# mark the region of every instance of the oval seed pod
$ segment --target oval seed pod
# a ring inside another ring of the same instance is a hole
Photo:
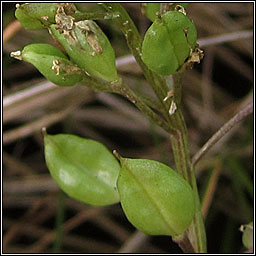
[[[242,241],[244,246],[248,249],[254,248],[253,247],[253,222],[248,223],[250,224],[244,225],[243,224],[244,231],[243,229]]]
[[[160,3],[145,3],[144,6],[144,11],[145,15],[149,18],[147,19],[150,19],[153,23],[157,17],[157,13],[161,12],[160,11]],[[175,6],[179,5],[183,7],[184,8],[186,8],[188,5],[188,3],[172,3],[174,6],[175,9]]]
[[[26,3],[21,5],[16,5],[17,10],[16,8],[15,14],[16,18],[20,21],[23,27],[27,29],[37,29],[44,28],[46,22],[49,23],[54,23],[55,21],[55,17],[58,6],[58,4],[56,3]]]
[[[43,75],[50,81],[57,85],[62,86],[72,86],[82,80],[82,71],[74,64],[70,61],[68,59],[60,50],[51,45],[47,44],[31,44],[24,47],[23,51],[12,52],[10,56],[17,58],[17,59],[26,61],[34,65],[39,71]]]
[[[115,81],[118,79],[117,72],[115,64],[115,54],[113,49],[107,37],[106,36],[95,22],[90,20],[83,20],[85,21],[74,22],[74,24],[71,20],[71,29],[65,30],[60,24],[56,25],[51,25],[50,30],[55,39],[64,47],[67,53],[74,62],[81,68],[91,75],[104,80],[109,81]]]
[[[145,14],[149,20],[150,19],[153,22],[157,17],[156,13],[158,12],[159,14],[160,8],[160,3],[145,3],[145,7],[144,7],[145,9],[144,10]]]
[[[123,158],[121,161],[121,169],[117,184],[120,197],[120,201],[123,209],[129,221],[138,229],[150,235],[170,235],[174,237],[181,235],[186,231],[192,220],[195,213],[195,207],[194,194],[189,184],[177,173],[169,167],[159,162],[145,159],[131,159]]]
[[[120,170],[120,166],[118,162],[111,152],[103,145],[96,141],[79,137],[74,135],[68,134],[49,135],[44,134],[45,158],[47,166],[53,178],[62,190],[67,193],[70,197],[88,204],[99,206],[110,205],[119,202],[119,195],[116,187],[116,183]]]
[[[72,3],[26,3],[21,5],[17,4],[16,7],[15,15],[17,19],[21,22],[22,26],[26,29],[32,29],[30,30],[44,28],[50,25],[51,24],[55,23],[55,16],[57,12],[58,8],[63,8],[67,14],[71,14],[75,12],[76,8],[74,4]]]
[[[197,33],[196,29],[194,25],[188,17],[181,12],[177,11],[168,11],[159,18],[156,19],[147,31],[144,38],[142,46],[142,59],[149,69],[161,75],[169,75],[173,74],[182,66],[184,62],[189,56],[191,51],[195,48],[197,39]]]

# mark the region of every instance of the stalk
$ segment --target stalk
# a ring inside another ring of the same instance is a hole
[[[178,108],[172,117],[175,121],[177,130],[171,133],[170,138],[174,155],[175,163],[177,172],[181,174],[188,182],[191,186],[194,192],[196,208],[195,216],[190,226],[187,231],[186,235],[188,238],[194,249],[198,253],[206,253],[206,237],[203,219],[201,211],[201,206],[197,186],[194,170],[191,160],[188,144],[187,130],[186,127],[181,110]]]
[[[149,70],[142,60],[141,57],[141,52],[142,40],[136,27],[129,15],[121,5],[116,3],[104,3],[102,4],[108,13],[118,13],[121,15],[113,20],[119,27],[125,36],[128,46],[142,70],[146,79],[158,98],[164,112],[164,117],[169,127],[170,138],[174,154],[176,169],[189,183],[194,191],[196,207],[196,211],[195,216],[189,228],[184,237],[174,241],[178,243],[181,248],[184,252],[206,253],[206,240],[204,224],[201,211],[201,207],[199,198],[194,170],[191,160],[188,144],[187,130],[185,122],[180,108],[182,83],[181,82],[183,70],[173,75],[174,85],[174,92],[173,97],[166,97],[169,91],[167,86],[166,79]],[[169,113],[170,105],[170,98],[177,108]]]

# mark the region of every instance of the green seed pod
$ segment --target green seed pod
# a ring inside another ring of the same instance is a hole
[[[39,29],[44,28],[50,25],[51,24],[55,23],[55,16],[59,7],[61,7],[65,9],[66,13],[71,14],[75,12],[76,8],[74,4],[66,3],[26,3],[21,5],[17,4],[16,7],[15,15],[16,17],[21,23],[24,28],[33,30],[34,29]]]
[[[188,17],[181,12],[177,11],[169,11],[162,15],[161,18],[156,19],[147,31],[144,38],[142,46],[142,59],[149,69],[161,75],[170,75],[175,73],[184,63],[184,62],[189,56],[192,50],[195,48],[197,39],[197,33],[196,29],[194,25]]]
[[[45,157],[47,166],[53,178],[62,190],[67,193],[70,197],[88,204],[99,206],[110,205],[119,202],[119,195],[116,186],[117,179],[120,171],[120,166],[118,162],[111,152],[103,145],[96,141],[79,137],[74,135],[66,134],[50,135],[46,134],[44,135]]]
[[[144,8],[144,12],[148,19],[149,19],[153,22],[157,17],[156,13],[159,13],[160,11],[160,3],[145,3]]]
[[[50,28],[51,33],[58,42],[62,44],[70,58],[81,68],[85,70],[88,74],[107,81],[116,81],[118,78],[115,63],[115,54],[113,49],[107,37],[106,36],[95,22],[90,20],[75,22],[70,18],[70,22],[66,22],[66,19],[62,19],[60,15],[60,23],[56,25],[51,25]]]
[[[123,209],[129,221],[138,229],[150,235],[169,235],[176,237],[183,234],[189,226],[195,213],[195,205],[194,194],[189,184],[177,173],[169,167],[159,162],[145,159],[133,159],[121,158],[121,169],[117,184],[120,197],[120,201]]]
[[[153,22],[154,22],[157,17],[157,13],[161,12],[160,11],[160,3],[147,3],[143,4],[143,11],[148,18],[149,19]],[[174,9],[177,5],[184,7],[182,8],[186,8],[188,4],[189,3],[172,3]]]
[[[23,51],[12,52],[10,57],[14,57],[20,60],[26,61],[34,65],[40,72],[43,75],[50,81],[57,85],[62,86],[71,86],[77,83],[82,80],[82,70],[70,61],[68,59],[60,50],[51,45],[47,44],[31,44],[24,47]]]
[[[244,246],[248,249],[254,248],[253,247],[253,222],[248,223],[250,224],[244,225],[242,226],[243,228],[242,232],[243,230],[242,241]]]

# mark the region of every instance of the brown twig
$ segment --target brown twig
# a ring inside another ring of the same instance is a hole
[[[226,133],[232,129],[235,125],[246,117],[253,112],[253,102],[251,102],[244,108],[240,111],[226,123],[211,137],[197,153],[193,156],[192,160],[192,164],[194,164],[194,165],[214,146]]]
[[[11,38],[22,28],[21,23],[17,20],[16,20],[12,22],[4,29],[3,34],[3,43],[7,42],[7,41]]]
[[[212,202],[213,197],[216,189],[218,180],[220,176],[220,173],[222,169],[222,162],[219,160],[218,160],[211,176],[209,182],[209,184],[205,193],[204,197],[202,201],[202,214],[204,218],[206,218],[209,208]]]

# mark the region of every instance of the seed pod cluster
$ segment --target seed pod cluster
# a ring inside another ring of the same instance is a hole
[[[169,235],[176,237],[183,235],[193,219],[195,212],[195,203],[193,191],[188,183],[177,173],[169,167],[159,162],[145,159],[133,159],[123,158],[118,155],[121,163],[121,166],[107,148],[98,142],[73,135],[67,134],[50,135],[44,134],[45,155],[46,163],[52,176],[59,186],[63,190],[73,198],[88,204],[102,206],[116,203],[120,201],[122,207],[129,221],[138,229],[150,235]]]
[[[197,37],[197,33],[195,25],[192,22],[186,15],[179,11],[169,11],[165,13],[160,17],[156,19],[147,31],[144,38],[142,46],[142,59],[149,69],[161,75],[170,75],[175,73],[184,63],[196,45]]]
[[[57,85],[62,86],[71,86],[77,83],[82,80],[82,70],[70,61],[68,59],[60,50],[51,45],[47,44],[31,44],[24,47],[23,51],[12,52],[10,56],[17,58],[17,59],[26,61],[30,63],[36,67],[40,72],[43,75],[50,81]]]
[[[79,13],[74,4],[70,3],[27,3],[29,4],[18,5],[15,14],[18,19],[26,29],[34,29],[47,28],[52,36],[61,44],[72,61],[81,69],[89,75],[105,80],[109,82],[113,82],[118,80],[117,72],[115,64],[115,53],[107,37],[96,23],[91,20],[84,20],[76,22],[74,16]],[[38,67],[39,71],[47,77],[51,78],[54,83],[59,84],[57,79],[56,81],[51,71],[46,70],[50,65],[42,66],[46,63],[40,57],[37,61],[32,58],[36,53],[34,52],[33,56],[22,56],[21,58],[29,62]],[[56,70],[59,76],[61,70],[70,70],[69,63],[63,60],[58,60],[52,59],[54,62],[53,70]],[[47,60],[47,64],[49,64],[50,56],[52,54],[48,54]],[[69,85],[69,82],[61,83],[61,85]],[[39,59],[42,63],[42,65],[39,64]],[[75,73],[73,68],[71,73]]]

